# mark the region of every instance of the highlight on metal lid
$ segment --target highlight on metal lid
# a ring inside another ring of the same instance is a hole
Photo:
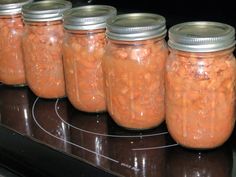
[[[166,21],[164,17],[160,15],[156,14],[148,13],[131,13],[127,14],[122,14],[108,20],[107,23],[107,30],[106,34],[108,38],[118,40],[131,41],[144,40],[153,38],[158,37],[164,37],[167,31],[166,28]]]
[[[22,6],[26,4],[30,3],[34,0],[0,0],[0,14],[1,16],[8,15],[12,15],[21,13],[22,9]]]
[[[86,5],[88,6],[83,6],[71,9],[66,11],[63,16],[64,20],[64,26],[66,29],[75,30],[89,30],[105,28],[107,19],[111,18],[117,14],[117,10],[114,7],[106,5]]]
[[[31,3],[23,6],[22,10],[23,16],[24,21],[28,21],[39,22],[48,21],[61,20],[63,17],[63,12],[71,8],[72,7],[72,3],[68,1],[60,0],[54,1],[56,0],[43,0],[45,1],[40,1]]]
[[[168,45],[172,48],[184,51],[193,52],[210,52],[222,50],[233,47],[235,44],[235,29],[231,26],[223,23],[206,21],[198,21],[196,22],[188,22],[175,25],[169,29],[169,36]]]

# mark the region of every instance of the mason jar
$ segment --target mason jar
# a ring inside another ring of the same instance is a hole
[[[234,113],[236,64],[233,53],[235,44],[235,32],[234,28],[226,24],[214,22],[201,21],[199,22],[189,22],[178,24],[170,28],[169,33],[169,39],[168,43],[170,47],[170,54],[167,61],[166,74],[166,123],[169,131],[175,141],[185,147],[197,149],[205,149],[214,148],[223,144],[230,136],[234,127],[235,122]]]
[[[108,39],[108,43],[106,49],[103,60],[103,68],[105,80],[105,88],[108,110],[109,113],[115,122],[119,125],[128,129],[148,129],[157,126],[163,122],[165,113],[164,100],[164,71],[166,60],[168,53],[166,42],[164,38],[166,34],[165,18],[157,14],[143,13],[132,13],[128,14],[124,14],[108,20],[107,25],[107,30],[106,34]]]
[[[70,9],[69,11],[64,14],[64,21],[65,35],[63,49],[63,56],[67,96],[74,107],[82,111],[91,112],[98,112],[105,111],[106,107],[104,87],[103,75],[101,63],[102,61],[102,57],[104,53],[106,41],[105,33],[106,21],[109,18],[116,15],[116,10],[113,6],[99,5],[90,5]]]
[[[59,1],[48,0],[36,2],[23,6],[23,17],[25,25],[25,33],[23,37],[23,42],[24,62],[25,66],[27,83],[34,94],[40,97],[45,98],[56,98],[65,96],[65,88],[63,68],[62,55],[62,46],[64,34],[63,30],[63,26],[62,15],[64,11],[71,8],[71,3],[67,1]]]
[[[24,27],[21,13],[23,5],[31,2],[33,0],[2,0],[0,3],[0,81],[5,84],[10,85],[25,85],[26,81],[25,80],[25,74],[23,61],[22,46],[21,44]]]

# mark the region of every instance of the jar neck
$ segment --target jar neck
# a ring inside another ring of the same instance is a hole
[[[211,52],[191,52],[183,51],[171,48],[169,48],[170,52],[171,53],[175,55],[178,55],[185,58],[192,57],[190,58],[194,58],[198,59],[196,58],[203,59],[212,58],[217,56],[218,57],[222,56],[229,55],[233,54],[233,52],[235,48],[236,47],[231,47],[233,48],[230,48],[223,50]]]
[[[31,26],[47,26],[58,25],[62,25],[63,21],[61,20],[58,20],[54,21],[48,21],[38,22],[28,21],[24,21],[25,24]]]
[[[103,28],[101,29],[87,30],[73,30],[65,29],[66,32],[71,34],[80,35],[94,34],[103,33],[105,34],[105,30],[107,30]]]
[[[22,18],[22,15],[20,14],[12,14],[8,15],[4,15],[0,16],[0,19],[9,19]]]
[[[115,40],[108,38],[108,42],[112,43],[110,44],[122,45],[120,44],[125,45],[145,45],[157,43],[161,41],[163,41],[165,36],[161,36],[161,37],[154,38],[143,40],[133,41],[129,41]]]

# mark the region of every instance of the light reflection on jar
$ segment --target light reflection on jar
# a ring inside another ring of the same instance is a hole
[[[28,88],[26,87],[18,88],[14,87],[2,86],[0,88],[0,111],[1,123],[18,132],[22,134],[25,134],[31,136],[32,134],[32,120],[30,107],[29,103],[29,99],[32,94]]]

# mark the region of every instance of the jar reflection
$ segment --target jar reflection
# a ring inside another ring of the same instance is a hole
[[[225,146],[218,149],[216,149],[212,151],[207,151],[199,152],[189,151],[180,147],[170,150],[170,151],[167,156],[167,177],[231,177],[232,173],[232,166],[233,162],[232,155],[232,151],[229,147]]]
[[[23,87],[15,88],[17,87],[0,86],[0,107],[1,123],[13,129],[22,134],[25,134],[31,136],[32,134],[32,120],[30,107],[29,103],[29,99],[32,94],[28,88],[27,87]]]
[[[66,142],[70,140],[69,133],[69,128],[66,123],[61,120],[60,117],[64,119],[64,121],[67,121],[68,117],[67,108],[67,103],[66,99],[60,99],[57,105],[56,106],[57,110],[55,110],[55,108],[56,100],[52,100],[40,99],[35,103],[34,114],[35,120],[37,121],[36,124],[38,124],[45,130],[43,130],[37,125],[35,125],[34,129],[33,129],[35,137],[39,140],[43,141],[43,142],[56,148],[67,152],[70,152],[70,146],[71,145]]]
[[[159,147],[165,145],[166,141],[165,140],[165,135],[148,137],[127,138],[129,137],[123,138],[109,138],[109,148],[110,156],[119,161],[120,164],[113,164],[111,167],[112,170],[125,176],[146,177],[165,177],[165,160],[166,150],[161,148],[160,149],[146,150],[134,150],[137,149],[152,147]]]
[[[108,156],[108,145],[107,136],[103,136],[107,134],[107,121],[108,115],[104,113],[102,114],[92,114],[75,111],[73,115],[71,120],[71,124],[80,129],[71,128],[71,141],[79,146],[83,146],[82,147],[87,149],[88,150],[84,150],[78,147],[74,146],[72,148],[72,153],[88,161],[89,162],[101,167],[108,168],[109,168],[109,161],[106,157]],[[89,151],[93,151],[94,153],[89,152]]]

